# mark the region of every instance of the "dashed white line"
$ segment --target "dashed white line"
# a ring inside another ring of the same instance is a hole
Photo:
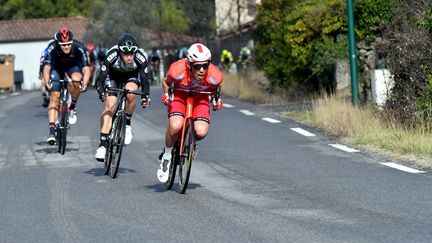
[[[230,104],[224,103],[223,106],[227,108],[234,108],[235,106]]]
[[[292,131],[293,129],[293,131],[298,133],[304,136],[309,137],[316,136],[316,135],[305,130],[301,128],[291,128]]]
[[[411,173],[425,173],[425,171],[422,171],[418,170],[408,167],[391,162],[387,162],[389,163],[380,163],[383,165],[396,169],[406,172]]]
[[[249,111],[250,110],[239,110],[240,112],[248,116],[256,115],[254,113]]]
[[[359,150],[351,148],[345,145],[339,144],[328,144],[331,146],[338,149],[343,150],[343,151],[352,153],[355,152],[360,152]]]
[[[262,118],[262,120],[272,123],[281,123],[281,121],[271,118]]]
[[[16,93],[11,93],[11,96],[16,96],[20,94],[19,92],[14,92]]]

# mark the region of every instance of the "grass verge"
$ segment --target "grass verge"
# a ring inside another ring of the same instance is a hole
[[[291,112],[284,112],[282,113],[298,121],[320,128],[327,133],[338,137],[349,143],[362,147],[372,152],[377,152],[386,156],[404,160],[422,167],[432,168],[432,134],[424,129],[415,130],[413,131],[402,128],[394,121],[381,119],[382,115],[380,111],[372,107],[355,108],[345,96],[335,96],[315,99],[313,102],[313,108],[311,111]]]

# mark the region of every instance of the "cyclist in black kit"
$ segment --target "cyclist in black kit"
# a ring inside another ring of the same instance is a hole
[[[118,43],[109,50],[103,63],[102,64],[100,74],[97,80],[97,89],[100,99],[105,102],[105,106],[101,116],[100,143],[95,155],[95,158],[99,161],[103,161],[105,157],[107,144],[107,137],[111,127],[112,117],[116,102],[117,97],[113,94],[108,94],[106,91],[108,87],[118,87],[120,82],[125,83],[125,88],[131,90],[137,90],[140,86],[143,94],[140,102],[143,108],[150,105],[149,91],[148,70],[147,68],[148,62],[142,50],[138,48],[138,43],[135,37],[128,33],[119,36]],[[132,140],[131,118],[134,110],[136,99],[134,94],[127,94],[126,117],[126,124],[125,145],[130,144]]]
[[[60,83],[55,81],[71,78],[73,82],[68,87],[72,100],[69,109],[70,109],[69,124],[73,125],[77,122],[76,109],[76,105],[80,92],[85,92],[90,78],[90,68],[89,66],[85,48],[81,42],[73,39],[73,33],[65,27],[63,27],[54,35],[55,41],[50,42],[44,53],[43,68],[43,80],[44,84],[50,92],[50,101],[48,110],[49,130],[49,136],[46,141],[51,145],[55,145],[55,123],[58,114],[57,107],[60,94]]]

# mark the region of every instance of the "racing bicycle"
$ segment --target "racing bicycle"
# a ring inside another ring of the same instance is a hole
[[[131,93],[137,95],[143,95],[143,93],[138,91],[130,90],[124,88],[124,83],[120,83],[120,88],[109,87],[107,91],[109,93],[115,93],[117,96],[116,107],[113,114],[112,120],[112,124],[110,132],[108,138],[108,144],[104,162],[104,173],[106,176],[109,172],[110,178],[116,178],[121,158],[122,152],[124,145],[126,125],[126,94]]]
[[[178,182],[179,186],[178,191],[181,194],[185,194],[190,176],[192,164],[195,154],[195,134],[193,116],[194,103],[193,94],[205,94],[210,95],[217,101],[219,98],[220,92],[219,88],[216,92],[197,91],[174,88],[172,84],[169,91],[169,96],[171,97],[174,90],[185,92],[188,94],[186,101],[186,112],[181,131],[181,134],[175,144],[172,151],[172,157],[169,170],[168,180],[165,184],[167,190],[172,189],[177,169],[178,169]]]

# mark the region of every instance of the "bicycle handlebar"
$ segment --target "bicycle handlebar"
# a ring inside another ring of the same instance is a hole
[[[139,91],[132,90],[126,89],[122,89],[110,87],[108,88],[108,92],[113,93],[115,92],[130,93],[138,95],[144,95],[144,93]]]

